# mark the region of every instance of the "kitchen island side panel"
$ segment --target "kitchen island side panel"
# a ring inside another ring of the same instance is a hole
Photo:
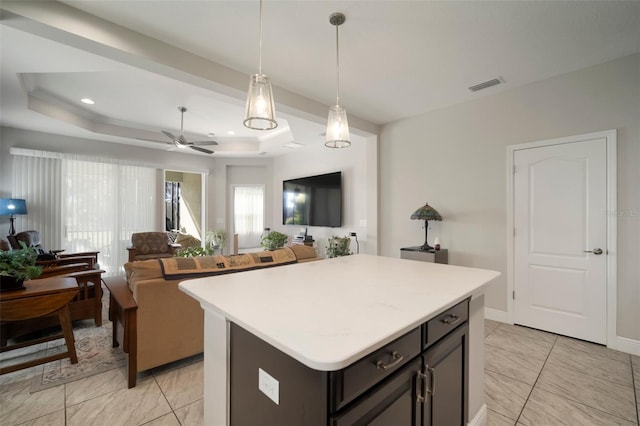
[[[235,425],[270,426],[276,425],[327,426],[327,374],[310,368],[275,348],[232,322],[230,329],[230,424]],[[259,381],[268,389],[262,392]]]

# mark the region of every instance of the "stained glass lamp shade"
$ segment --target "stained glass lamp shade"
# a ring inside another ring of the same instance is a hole
[[[442,218],[438,211],[436,210],[427,203],[425,205],[420,207],[409,217],[413,220],[425,220],[425,240],[424,245],[420,246],[420,250],[425,251],[430,251],[434,248],[428,244],[427,236],[428,230],[428,220],[442,221]]]

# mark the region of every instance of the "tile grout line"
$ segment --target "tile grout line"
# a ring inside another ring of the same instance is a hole
[[[156,377],[154,373],[152,371],[151,376],[158,387],[162,395],[170,408],[171,412],[176,420],[180,425],[182,424],[178,418],[173,407],[167,397],[163,389],[158,382]],[[151,421],[144,423],[146,424],[156,419],[149,420]],[[161,415],[163,416],[157,417],[160,418],[166,415],[166,414]]]
[[[515,424],[517,425],[522,415],[534,389],[542,373],[550,355],[558,340],[558,336],[554,335],[555,337],[552,345],[539,372],[526,400],[525,401],[518,417]]]
[[[640,411],[638,408],[640,405],[640,395],[638,395],[637,386],[640,384],[636,384],[635,379],[635,373],[633,361],[631,354],[629,357],[631,365],[631,375],[633,388],[636,404],[636,419],[638,424],[640,425]]]

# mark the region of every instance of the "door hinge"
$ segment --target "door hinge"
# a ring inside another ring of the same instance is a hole
[[[516,167],[517,166],[513,165],[512,173],[515,174],[516,172]]]
[[[515,300],[515,290],[514,292],[513,290],[512,295],[513,300]]]
[[[516,236],[516,228],[513,228],[513,236]]]

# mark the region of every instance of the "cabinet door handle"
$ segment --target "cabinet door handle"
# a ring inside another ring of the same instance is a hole
[[[387,364],[386,364],[381,360],[377,360],[376,365],[377,369],[387,370],[396,366],[404,359],[404,356],[397,352],[398,351],[393,351],[391,354],[391,362]]]
[[[429,373],[430,383],[430,388],[425,389],[426,393],[430,393],[432,396],[435,395],[435,372],[433,368],[427,365],[425,370]],[[425,382],[426,384],[426,380],[425,378]]]
[[[426,401],[425,394],[426,396],[426,390],[427,376],[421,371],[417,371],[416,380],[416,400],[418,403],[422,403]],[[421,387],[419,381],[422,380],[422,385]]]
[[[461,317],[455,314],[450,314],[445,318],[441,320],[444,323],[448,325],[452,325],[458,323],[461,319]]]

